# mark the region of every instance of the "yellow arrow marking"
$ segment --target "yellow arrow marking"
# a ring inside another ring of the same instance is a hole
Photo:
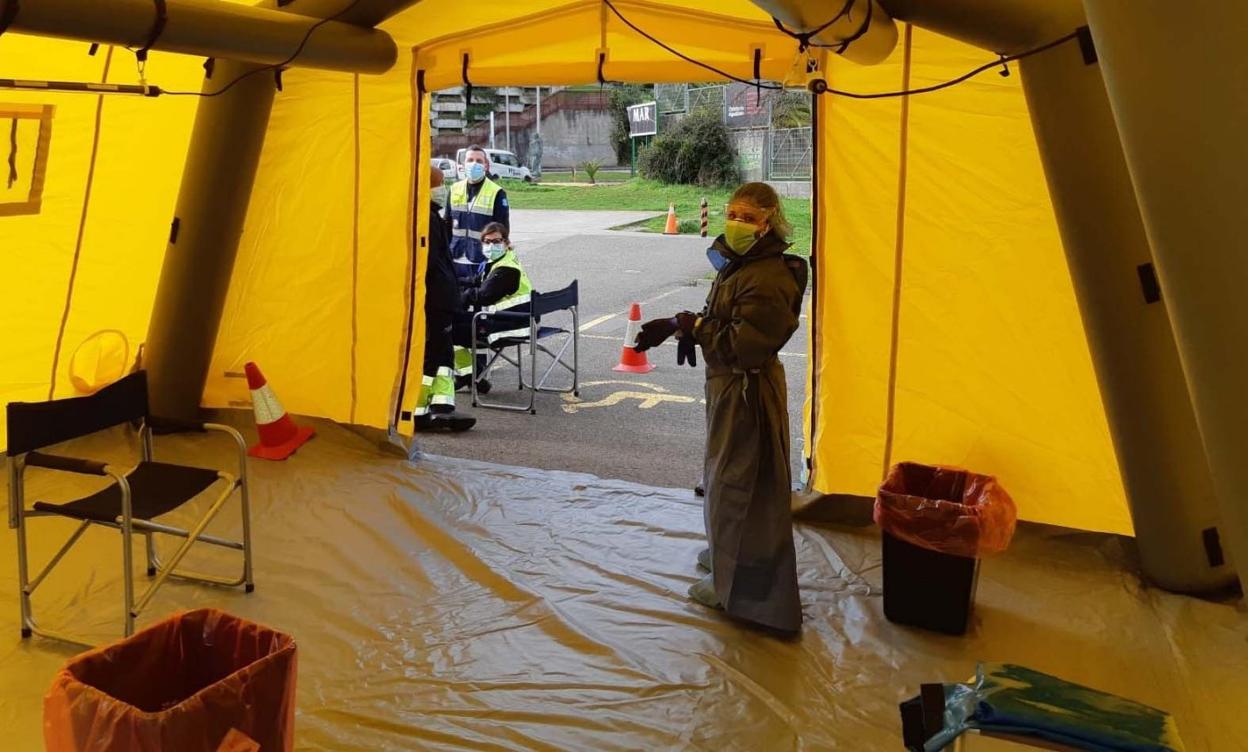
[[[638,409],[650,409],[663,402],[680,403],[687,404],[696,402],[695,398],[678,395],[648,393],[623,390],[615,392],[600,400],[593,402],[578,402],[575,397],[571,397],[568,404],[562,406],[564,411],[568,413],[575,413],[582,409],[613,406],[619,404],[627,399],[636,399],[640,401],[638,405]]]

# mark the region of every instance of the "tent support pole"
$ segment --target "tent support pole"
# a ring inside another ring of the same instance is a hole
[[[1243,199],[1248,195],[1248,152],[1243,147],[1243,124],[1248,121],[1248,89],[1242,84],[1248,71],[1242,49],[1242,30],[1248,26],[1248,3],[1185,3],[1179,27],[1169,7],[1104,0],[1086,0],[1087,13],[1129,170],[1151,245],[1213,479],[1221,514],[1220,543],[1237,567],[1241,582],[1248,586],[1248,368],[1248,298],[1243,291],[1248,275],[1248,221]]]
[[[148,372],[151,408],[155,414],[180,419],[197,415],[222,314],[275,93],[273,76],[262,73],[243,79],[223,95],[201,99],[197,111],[176,206],[174,223],[163,263],[144,352],[144,364]],[[205,78],[204,91],[213,91],[256,67],[252,64],[217,59],[211,79]]]
[[[196,0],[166,0],[167,21],[150,43],[153,50],[269,64],[284,62],[307,40],[297,59],[300,66],[363,73],[381,73],[392,67],[397,58],[397,45],[386,32],[354,25],[352,15],[324,23],[310,37],[306,36],[313,22],[339,12],[344,3],[325,0],[305,0],[280,10],[272,0],[260,6]],[[21,3],[10,30],[29,34],[130,47],[144,46],[153,28],[154,10],[152,0],[41,0]],[[357,9],[365,24],[412,4],[410,0],[363,0]],[[13,0],[0,0],[0,7]]]
[[[1166,306],[1148,287],[1153,260],[1100,70],[1095,61],[1087,62],[1078,45],[1070,43],[1018,62],[1043,165],[1133,520],[1142,569],[1148,578],[1168,590],[1184,592],[1211,591],[1231,584],[1236,576],[1230,565],[1210,561],[1205,531],[1218,525],[1217,501]]]

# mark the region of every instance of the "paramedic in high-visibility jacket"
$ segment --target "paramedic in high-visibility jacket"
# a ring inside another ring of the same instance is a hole
[[[446,208],[446,217],[451,228],[451,251],[457,278],[461,282],[481,277],[486,265],[486,260],[482,252],[481,233],[486,225],[495,222],[509,228],[509,212],[507,196],[503,188],[489,177],[490,161],[484,149],[476,144],[465,149],[464,157],[465,179],[457,182],[451,188]]]

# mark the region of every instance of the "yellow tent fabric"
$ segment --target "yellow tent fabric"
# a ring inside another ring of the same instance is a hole
[[[988,74],[956,88],[909,101],[903,148],[902,99],[862,101],[823,96],[819,98],[818,302],[814,323],[814,484],[822,492],[872,494],[888,458],[952,462],[999,474],[1028,519],[1100,530],[1129,531],[1122,492],[1018,82]],[[205,396],[208,406],[241,405],[246,384],[236,376],[247,359],[259,362],[288,410],[376,426],[395,425],[414,399],[423,339],[421,284],[426,249],[429,139],[426,92],[462,84],[464,55],[473,85],[545,85],[610,81],[706,81],[718,78],[636,34],[599,1],[481,0],[467,13],[451,0],[425,0],[382,25],[400,43],[400,62],[387,74],[366,77],[291,69],[274,108]],[[35,217],[0,217],[4,249],[15,249],[3,282],[5,356],[0,367],[0,399],[46,399],[75,250],[80,258],[58,368],[57,395],[72,392],[64,373],[73,346],[98,328],[121,328],[134,343],[143,339],[196,101],[2,94],[0,100],[57,104],[44,210]],[[687,54],[741,78],[753,78],[755,49],[763,77],[803,84],[805,58],[752,2],[621,0],[614,3],[631,22]],[[834,58],[822,60],[832,86],[862,91],[897,90],[908,73],[913,84],[952,78],[986,59],[985,53],[916,31],[908,67],[902,49],[880,66],[860,67]],[[85,46],[7,35],[0,39],[0,68],[28,77],[99,80],[104,60],[86,55]],[[200,59],[154,55],[147,76],[164,87],[194,89],[200,84]],[[133,81],[133,57],[119,49],[109,75]],[[90,203],[83,200],[96,130],[100,134]],[[896,369],[891,369],[894,317],[898,323]]]
[[[946,90],[908,99],[858,100],[820,97],[820,230],[823,252],[819,255],[818,394],[814,486],[828,492],[872,495],[890,461],[914,460],[968,466],[999,475],[1025,519],[1109,532],[1131,532],[1123,490],[1018,78],[986,74]],[[949,79],[984,62],[983,52],[928,32],[914,29],[908,61],[904,43],[884,65],[863,68],[832,59],[829,82],[835,88],[865,92],[927,86]],[[896,322],[896,361],[893,367],[894,318]]]
[[[20,105],[51,105],[51,136],[43,163],[45,181],[39,213],[6,216],[0,202],[0,343],[0,401],[37,400],[74,395],[68,368],[73,351],[97,329],[122,330],[134,349],[145,335],[196,105],[194,98],[154,99],[8,91],[0,91],[0,121],[5,125],[0,186],[6,186],[10,120],[3,113]],[[138,83],[138,74],[132,53],[101,48],[93,57],[88,45],[7,33],[0,37],[0,75],[19,79]],[[161,85],[176,89],[197,88],[202,75],[201,59],[152,52],[148,69],[161,71]],[[16,151],[23,171],[34,162],[34,140],[20,139]]]

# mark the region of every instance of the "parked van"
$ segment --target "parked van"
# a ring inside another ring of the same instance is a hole
[[[439,158],[433,158],[430,165],[442,172],[444,179],[448,184],[458,179],[458,173],[455,161],[444,157]]]
[[[522,164],[518,157],[511,151],[486,148],[485,151],[490,161],[490,168],[489,177],[496,180],[500,178],[524,180],[526,182],[532,182],[532,174],[528,167]],[[459,149],[456,154],[456,166],[460,180],[465,177],[464,162],[465,149]]]

